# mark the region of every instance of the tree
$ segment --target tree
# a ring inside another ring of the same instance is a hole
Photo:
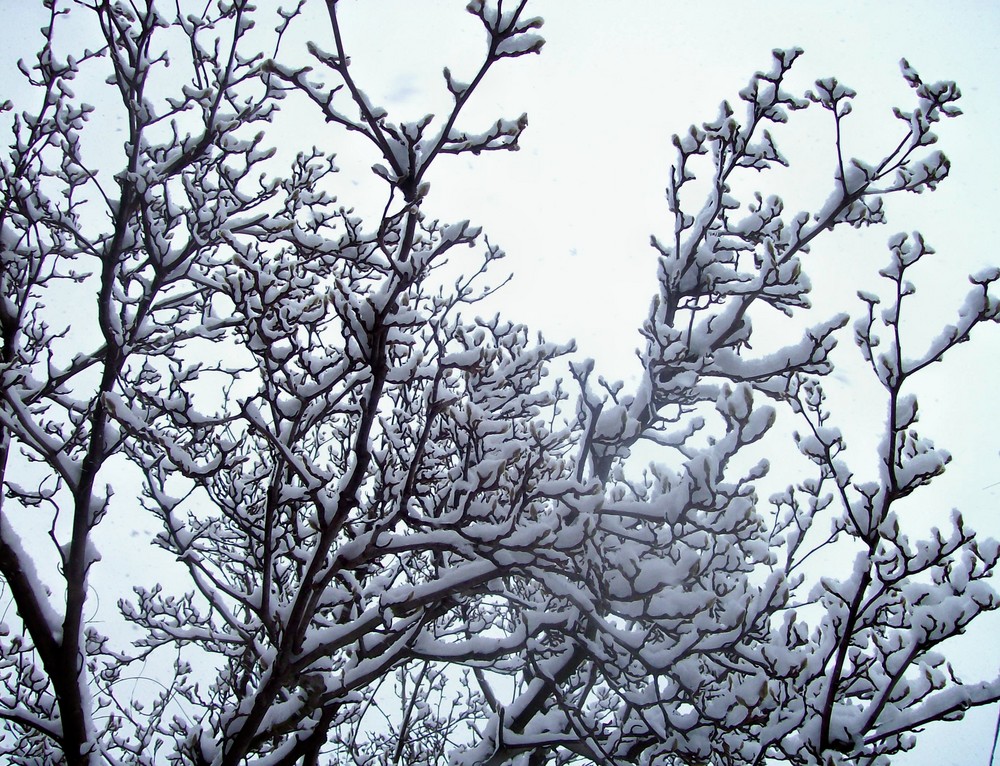
[[[1000,699],[1000,680],[964,684],[951,670],[942,646],[998,601],[989,581],[1000,555],[996,542],[977,539],[956,513],[950,530],[912,541],[897,515],[910,496],[943,472],[950,457],[919,434],[911,379],[998,315],[994,270],[976,275],[957,318],[920,354],[908,350],[903,323],[914,267],[934,250],[918,235],[892,237],[882,292],[866,292],[853,337],[884,391],[887,411],[876,477],[855,476],[821,387],[845,314],[820,321],[789,345],[763,355],[752,350],[753,320],[772,308],[790,320],[809,312],[805,254],[828,229],[881,224],[887,195],[932,190],[949,174],[946,156],[932,149],[936,122],[959,114],[955,84],[926,82],[904,61],[916,106],[898,111],[901,140],[873,162],[846,157],[841,143],[854,92],[830,78],[801,98],[783,86],[800,50],[782,50],[714,120],[679,136],[666,199],[674,231],[653,241],[660,268],[639,352],[644,376],[634,389],[596,374],[590,361],[563,361],[572,351],[501,317],[475,317],[487,269],[504,253],[469,222],[443,223],[424,214],[430,168],[445,156],[517,149],[527,119],[499,119],[478,133],[462,127],[466,105],[495,65],[541,50],[540,19],[526,15],[527,2],[468,5],[486,32],[487,51],[467,82],[444,70],[451,110],[442,118],[395,124],[356,82],[336,0],[302,2],[271,17],[242,0],[219,2],[199,17],[150,3],[51,4],[43,49],[23,70],[35,102],[12,111],[10,157],[2,162],[2,350],[0,572],[16,611],[0,642],[4,755],[13,763],[508,763],[880,763],[911,746],[921,726]],[[822,209],[789,216],[777,196],[738,197],[748,177],[785,162],[767,128],[808,107],[828,111],[837,129],[832,192]],[[374,156],[384,212],[368,221],[335,199],[333,153],[304,149],[283,170],[275,125],[294,98],[309,103],[334,135],[358,136]],[[119,601],[121,625],[107,631],[89,615],[101,597],[87,579],[118,552],[94,542],[112,518],[144,512],[158,521],[154,543],[178,563]],[[770,468],[755,452],[780,416],[797,420],[796,447],[815,468],[763,504],[754,489]],[[72,81],[113,92],[127,131],[121,152],[94,154],[102,111],[77,99]],[[70,25],[98,30],[95,46],[70,56],[61,42]],[[826,550],[853,562],[843,577],[817,573],[808,560]],[[124,679],[155,670],[160,692],[142,699]],[[57,325],[52,308],[69,300],[79,307],[70,327]],[[130,471],[142,476],[139,502],[128,499]],[[643,469],[632,453],[652,449],[657,460]],[[298,29],[314,30],[305,64]]]

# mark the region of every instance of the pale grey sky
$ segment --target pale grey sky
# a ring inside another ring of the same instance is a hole
[[[848,151],[869,160],[889,149],[902,133],[889,109],[912,104],[897,63],[905,55],[926,80],[953,79],[962,87],[964,116],[940,126],[941,147],[953,161],[952,175],[935,194],[888,202],[889,225],[860,233],[839,232],[818,242],[809,261],[820,314],[859,309],[854,290],[876,287],[890,234],[920,228],[939,254],[923,274],[928,322],[945,323],[966,288],[965,274],[1000,261],[993,232],[1000,182],[1000,152],[993,142],[1000,122],[1000,3],[938,0],[710,2],[659,0],[533,0],[529,7],[545,18],[543,54],[501,63],[472,105],[467,127],[480,128],[500,115],[530,114],[520,153],[486,155],[474,160],[443,158],[431,176],[430,212],[447,219],[470,218],[507,250],[516,281],[495,303],[503,312],[561,341],[576,336],[583,354],[595,356],[606,377],[628,377],[639,325],[655,287],[649,235],[671,231],[662,192],[673,157],[670,134],[715,117],[721,99],[733,100],[755,70],[769,68],[772,47],[804,47],[789,83],[802,92],[817,78],[833,75],[859,92],[846,139]],[[448,106],[440,70],[447,63],[459,77],[475,65],[482,34],[460,0],[343,0],[345,37],[361,86],[395,118],[416,117]],[[1000,331],[956,351],[951,365],[929,373],[932,383],[923,394],[923,431],[954,452],[955,462],[928,498],[943,525],[952,504],[961,507],[975,528],[1000,537],[1000,437],[996,432],[995,378],[1000,368]],[[751,187],[782,194],[789,209],[821,205],[833,183],[832,123],[813,108],[774,134],[793,168],[759,177]],[[904,764],[987,764],[997,711],[996,707],[974,711],[965,722],[931,732]],[[20,0],[0,0],[0,58],[9,73],[14,52],[30,49],[33,8]],[[833,400],[850,419],[844,430],[864,443],[868,423],[881,412],[851,378]],[[996,675],[1000,663],[995,618],[957,660]],[[373,159],[345,142],[339,161],[345,169],[344,202],[348,204],[352,172],[366,176]],[[306,146],[341,139],[304,129],[290,139]],[[331,49],[328,30],[317,24],[316,43]],[[845,333],[843,354],[852,354],[849,335]]]

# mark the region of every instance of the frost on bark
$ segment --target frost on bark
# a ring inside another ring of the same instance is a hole
[[[950,456],[918,433],[911,379],[997,315],[996,270],[978,274],[955,322],[915,356],[902,329],[914,264],[934,251],[918,234],[892,236],[882,290],[863,292],[853,337],[884,393],[887,408],[877,476],[857,477],[821,386],[849,316],[821,317],[791,345],[762,355],[751,348],[752,319],[769,308],[795,319],[809,312],[808,250],[828,229],[883,223],[885,196],[933,189],[949,173],[946,156],[930,149],[938,120],[959,114],[954,83],[927,83],[904,61],[916,106],[898,111],[900,137],[882,156],[865,161],[842,155],[853,91],[829,78],[801,97],[786,90],[785,76],[802,52],[782,50],[714,120],[673,139],[678,153],[666,190],[673,231],[652,240],[660,268],[641,335],[642,380],[627,387],[506,317],[478,318],[476,304],[492,292],[483,275],[504,253],[468,221],[440,222],[423,213],[430,167],[455,155],[518,149],[525,117],[466,127],[465,106],[492,68],[541,49],[540,22],[521,3],[468,4],[485,33],[486,53],[467,81],[444,69],[450,111],[414,122],[394,122],[356,82],[337,0],[307,0],[272,17],[239,0],[191,17],[164,3],[52,4],[44,47],[23,69],[28,95],[5,115],[11,138],[0,185],[0,472],[0,575],[9,607],[0,640],[0,751],[13,764],[569,763],[870,764],[910,747],[919,727],[1000,698],[1000,681],[962,684],[947,664],[947,642],[998,600],[989,582],[999,555],[996,542],[978,540],[956,512],[948,529],[911,541],[897,519],[899,503],[943,472]],[[786,162],[768,129],[807,107],[828,111],[837,131],[830,197],[820,209],[790,215],[776,196],[737,197],[749,177]],[[270,127],[290,101],[308,104],[335,141],[352,135],[368,146],[382,194],[383,214],[366,220],[331,193],[337,170],[332,151],[302,148]],[[177,561],[169,576],[151,572],[129,593],[96,593],[87,580],[96,567],[115,567],[116,547],[94,545],[101,525],[140,514],[156,519],[155,544]],[[798,420],[795,445],[816,469],[762,503],[754,488],[770,466],[740,464],[781,414]],[[844,575],[818,576],[807,560],[822,548],[847,556]],[[124,142],[112,145],[94,126],[103,109],[123,117]],[[93,34],[93,47],[69,55],[70,23]],[[77,81],[103,83],[98,108],[74,92]],[[131,682],[155,666],[156,691],[144,697]],[[116,627],[92,615],[119,597]],[[644,470],[628,458],[640,446],[658,457]],[[269,147],[299,151],[289,165]],[[69,324],[52,311],[71,302]]]

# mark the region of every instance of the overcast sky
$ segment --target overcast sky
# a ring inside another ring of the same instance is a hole
[[[1000,192],[1000,148],[994,141],[1000,118],[1000,2],[959,0],[677,2],[667,0],[532,0],[533,13],[545,17],[543,54],[501,63],[476,99],[465,127],[482,129],[494,118],[528,112],[530,123],[518,154],[501,153],[468,159],[443,157],[431,176],[430,212],[448,219],[470,218],[510,253],[507,266],[517,277],[495,306],[558,341],[576,337],[582,353],[598,358],[598,371],[611,378],[634,375],[630,360],[654,288],[654,259],[648,235],[672,230],[662,193],[673,156],[669,135],[716,116],[721,99],[733,100],[755,70],[769,68],[771,48],[800,46],[806,50],[788,82],[801,94],[816,78],[833,75],[859,92],[846,138],[848,152],[868,160],[880,158],[903,135],[890,107],[913,105],[897,64],[905,55],[926,80],[953,79],[962,87],[964,116],[940,127],[941,147],[954,162],[951,177],[932,195],[888,202],[889,225],[860,233],[842,232],[820,240],[805,263],[817,287],[817,312],[858,311],[855,289],[878,287],[877,270],[886,262],[885,242],[892,233],[920,228],[938,252],[933,266],[922,271],[927,316],[945,323],[967,288],[965,274],[1000,261],[994,242]],[[461,0],[342,0],[345,39],[361,86],[396,119],[415,118],[448,106],[440,69],[449,64],[459,78],[478,65],[483,35]],[[974,528],[1000,536],[1000,440],[996,433],[995,377],[1000,365],[1000,332],[987,333],[956,352],[952,366],[933,371],[922,400],[925,432],[953,451],[956,461],[929,499],[942,524],[953,504],[963,508]],[[774,134],[793,168],[758,178],[752,186],[766,193],[781,192],[789,209],[816,208],[832,189],[832,125],[818,109],[811,109]],[[993,706],[929,739],[906,764],[987,764],[997,710]],[[1,0],[0,50],[6,73],[30,39],[32,2]],[[848,434],[863,443],[882,407],[845,375],[840,400]],[[340,150],[348,205],[351,173],[365,174],[373,159],[328,132],[303,130],[296,143]],[[995,676],[999,654],[995,619],[971,652]],[[316,43],[332,49],[328,28],[315,26]]]

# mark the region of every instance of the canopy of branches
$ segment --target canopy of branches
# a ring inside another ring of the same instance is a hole
[[[497,289],[484,276],[504,252],[468,220],[436,221],[425,213],[429,170],[451,156],[517,150],[528,121],[522,116],[469,125],[466,107],[483,81],[541,51],[544,42],[527,0],[468,3],[485,39],[481,61],[443,71],[449,112],[401,122],[368,98],[350,63],[350,35],[337,0],[303,0],[295,7],[220,0],[193,16],[166,2],[52,3],[43,48],[21,67],[23,97],[3,113],[10,151],[0,163],[0,575],[8,608],[0,640],[0,752],[13,764],[702,764],[875,764],[911,747],[921,726],[1000,699],[1000,679],[963,682],[947,663],[949,641],[999,601],[991,585],[999,545],[976,537],[957,512],[932,533],[912,540],[897,510],[944,470],[951,457],[915,430],[919,412],[911,380],[998,316],[996,268],[972,276],[967,299],[926,349],[911,349],[904,330],[915,265],[934,251],[919,234],[892,237],[880,284],[861,294],[861,314],[811,317],[808,251],[832,229],[882,224],[887,196],[934,189],[950,172],[933,131],[959,113],[955,83],[927,81],[903,61],[912,102],[895,110],[897,137],[879,157],[849,158],[842,147],[855,93],[832,77],[799,94],[785,86],[801,50],[780,50],[714,118],[673,138],[677,161],[667,176],[666,231],[651,240],[658,268],[639,338],[640,379],[626,385],[505,316],[477,316],[477,303]],[[786,162],[770,130],[806,108],[826,114],[836,129],[827,203],[791,213],[776,195],[737,192]],[[827,406],[823,386],[836,340],[853,336],[886,405],[875,475],[861,477]],[[352,136],[369,150],[382,214],[365,218],[336,196],[335,147]],[[88,586],[94,571],[113,570],[127,543],[97,545],[99,532],[155,523],[150,571],[111,594]],[[327,126],[330,150],[304,147],[276,127],[291,103]],[[799,453],[770,499],[757,497],[786,418]],[[769,311],[788,321],[787,343],[756,352],[753,321]],[[121,145],[99,129],[111,114],[125,125]],[[810,566],[822,553],[844,563],[833,573]]]

